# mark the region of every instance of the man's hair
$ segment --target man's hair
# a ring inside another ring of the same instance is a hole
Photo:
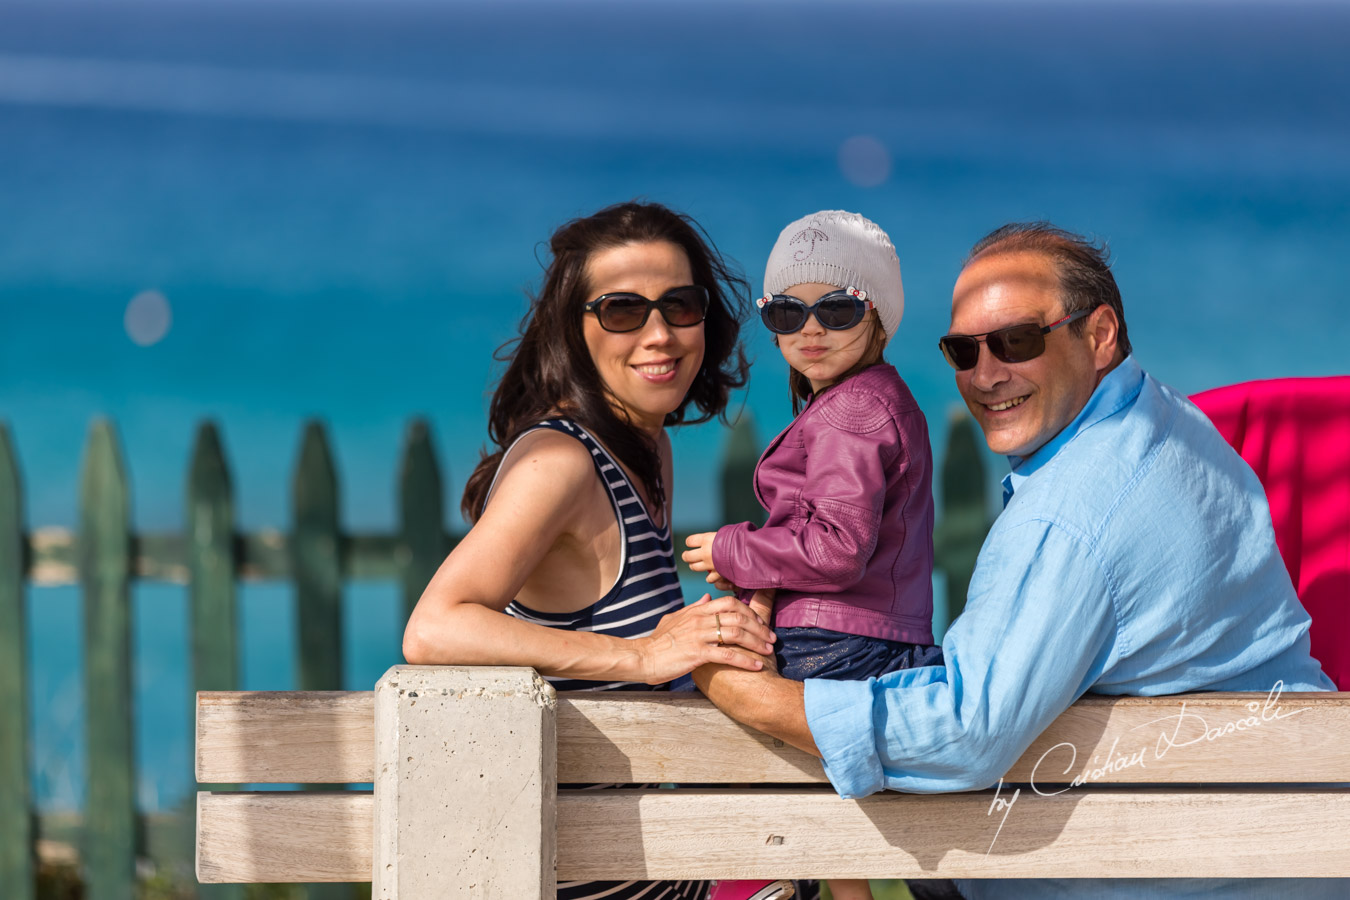
[[[1101,304],[1110,306],[1119,322],[1117,345],[1123,355],[1130,355],[1131,350],[1120,292],[1110,269],[1110,255],[1106,242],[1094,243],[1081,236],[1064,230],[1043,221],[1026,223],[1013,223],[1002,226],[979,240],[972,248],[963,265],[963,269],[978,258],[1007,253],[1024,252],[1040,254],[1049,258],[1054,264],[1059,281],[1061,302],[1066,316],[1082,310],[1090,310]],[[1072,334],[1082,336],[1087,324],[1081,319],[1068,325]]]

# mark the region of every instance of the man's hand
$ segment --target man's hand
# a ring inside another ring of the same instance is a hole
[[[694,572],[706,572],[706,581],[722,591],[733,591],[736,587],[714,569],[712,550],[716,532],[692,534],[686,538],[686,545],[692,549],[682,552],[682,558]]]

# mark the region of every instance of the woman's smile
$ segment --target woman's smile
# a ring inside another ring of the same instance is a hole
[[[644,378],[655,383],[664,383],[674,380],[679,363],[679,359],[666,359],[658,361],[634,364],[633,368]]]

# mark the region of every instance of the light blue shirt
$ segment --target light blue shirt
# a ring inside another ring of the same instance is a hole
[[[1264,492],[1255,475],[1186,397],[1146,375],[1131,356],[1105,377],[1077,417],[1060,434],[1027,458],[1010,457],[1012,471],[1004,480],[1005,507],[984,542],[969,588],[967,606],[943,638],[945,665],[900,671],[864,681],[805,681],[806,717],[832,783],[843,797],[855,799],[886,788],[921,793],[991,788],[1059,714],[1085,693],[1152,696],[1204,690],[1269,692],[1278,680],[1288,691],[1336,689],[1309,653],[1309,617],[1299,602],[1278,552]],[[967,897],[1064,897],[1273,896],[1273,884],[1257,881],[1077,881],[973,881],[960,884]],[[1304,880],[1277,887],[1284,898],[1344,895],[1342,883]]]

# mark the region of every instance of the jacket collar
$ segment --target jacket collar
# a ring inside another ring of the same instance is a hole
[[[1144,372],[1131,354],[1102,379],[1085,405],[1072,422],[1053,438],[1027,457],[1008,456],[1012,471],[1002,479],[1003,503],[1005,507],[1017,489],[1029,478],[1042,468],[1079,435],[1100,421],[1111,416],[1133,403],[1142,388]]]
[[[760,492],[759,475],[760,467],[790,431],[806,419],[808,413],[816,403],[821,395],[814,392],[809,395],[804,407],[768,444],[760,455],[754,470],[755,474],[752,481],[755,497],[766,510],[768,506]],[[899,379],[898,373],[892,365],[882,361],[868,367],[846,380],[846,383],[865,384],[875,380],[883,381],[889,378]]]

